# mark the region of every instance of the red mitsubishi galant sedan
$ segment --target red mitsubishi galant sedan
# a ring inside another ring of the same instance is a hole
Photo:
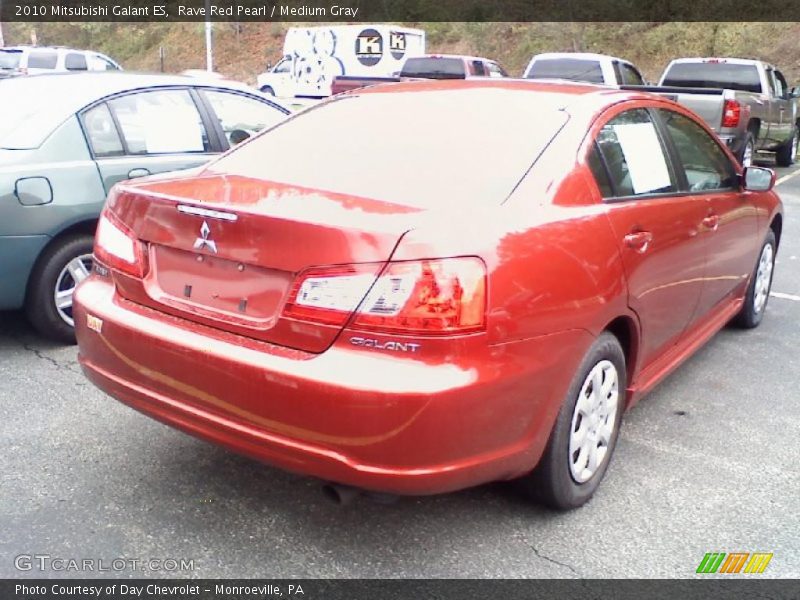
[[[77,290],[74,311],[82,368],[96,386],[145,414],[197,436],[286,469],[355,488],[399,494],[432,494],[522,476],[529,489],[554,508],[576,508],[593,495],[609,464],[624,412],[730,320],[754,328],[764,316],[782,224],[782,208],[770,169],[742,168],[702,121],[675,103],[651,95],[582,85],[507,81],[413,82],[374,87],[332,99],[275,126],[194,173],[125,183],[113,188],[97,228],[93,274]]]

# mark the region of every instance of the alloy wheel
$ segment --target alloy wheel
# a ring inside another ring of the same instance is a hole
[[[54,300],[57,311],[60,317],[69,325],[74,327],[74,322],[72,312],[74,291],[78,284],[86,278],[90,274],[92,266],[92,254],[85,254],[74,258],[68,262],[66,266],[62,269],[57,278],[54,290]]]

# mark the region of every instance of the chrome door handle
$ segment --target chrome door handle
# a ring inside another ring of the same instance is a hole
[[[645,231],[641,231],[637,232],[628,233],[624,238],[625,245],[630,248],[640,253],[644,253],[647,249],[653,238],[652,233]]]

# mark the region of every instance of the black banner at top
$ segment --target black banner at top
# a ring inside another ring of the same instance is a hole
[[[760,0],[756,2],[737,0],[0,0],[0,22],[63,22],[86,21],[116,22],[223,21],[335,22],[438,21],[511,22],[572,21],[597,22],[740,21],[800,21],[800,0]]]

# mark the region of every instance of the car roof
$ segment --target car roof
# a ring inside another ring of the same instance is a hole
[[[688,57],[675,59],[670,64],[699,63],[716,63],[742,65],[753,65],[762,64],[772,66],[764,61],[753,59],[722,57]]]
[[[538,80],[510,78],[478,78],[462,80],[418,80],[372,86],[347,92],[348,95],[355,95],[381,93],[429,93],[462,92],[467,94],[469,90],[488,89],[505,90],[530,94],[546,108],[555,110],[566,109],[580,105],[585,111],[598,112],[611,105],[628,100],[664,100],[660,96],[634,91],[593,84],[560,80]]]
[[[448,54],[432,53],[409,58],[439,58],[454,59],[471,61],[478,60],[488,62],[496,62],[495,60],[477,56],[465,55],[453,54]]]
[[[58,100],[52,108],[65,115],[77,112],[86,106],[102,98],[116,94],[143,88],[181,86],[225,88],[249,93],[256,96],[266,97],[256,90],[238,82],[221,79],[204,79],[195,77],[176,75],[139,73],[128,71],[103,71],[99,72],[56,72],[19,77],[12,80],[14,85],[22,86],[29,85],[46,85],[49,95]],[[279,106],[284,107],[270,97],[270,101]]]
[[[595,60],[600,61],[605,60],[618,61],[631,64],[628,60],[610,55],[594,53],[568,52],[541,53],[533,56],[531,60],[550,59],[557,59],[570,58],[582,60]]]

